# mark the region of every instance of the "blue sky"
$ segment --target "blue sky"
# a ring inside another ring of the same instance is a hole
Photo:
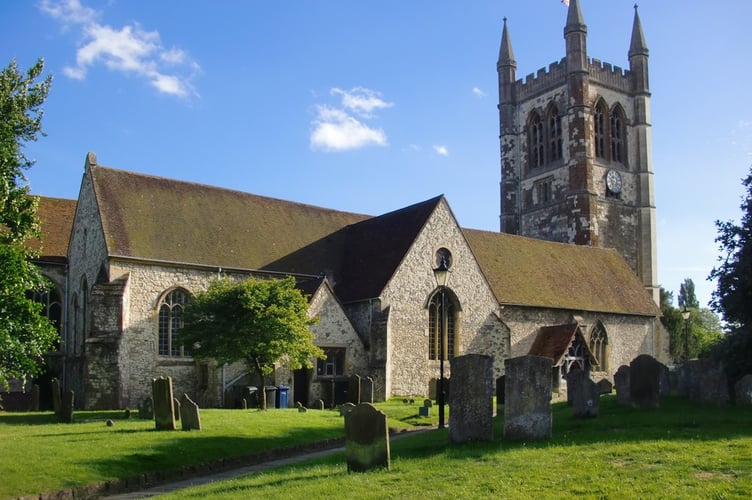
[[[42,123],[47,136],[26,146],[27,155],[38,162],[28,173],[32,191],[40,195],[76,198],[87,151],[96,152],[99,163],[112,167],[207,184],[342,210],[377,215],[444,193],[462,226],[498,231],[499,193],[498,95],[496,65],[503,18],[507,17],[520,78],[563,57],[566,8],[557,0],[386,0],[372,1],[330,0],[248,1],[135,0],[5,1],[0,4],[0,65],[15,59],[24,70],[42,56],[54,80]],[[683,278],[693,278],[701,304],[707,303],[714,285],[705,279],[718,257],[714,220],[740,219],[741,180],[752,164],[752,106],[746,95],[752,78],[749,50],[752,45],[752,2],[745,0],[645,0],[638,8],[650,53],[653,148],[658,224],[659,284],[676,293]],[[633,16],[633,0],[581,0],[591,56],[625,68]]]

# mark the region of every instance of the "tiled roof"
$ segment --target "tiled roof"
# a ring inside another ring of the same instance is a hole
[[[349,224],[364,220],[367,216],[332,210],[224,189],[92,165],[91,170],[109,255],[121,256],[232,268],[281,270],[294,273],[320,274],[329,260],[339,257],[327,251],[327,241],[338,231]],[[323,253],[315,251],[323,246]]]
[[[500,233],[465,229],[464,233],[481,268],[500,304],[535,306],[549,308],[655,316],[661,313],[637,277],[616,250],[557,243]]]
[[[558,366],[567,352],[579,329],[579,325],[575,324],[569,324],[544,327],[540,329],[528,353],[529,355],[533,355],[551,358],[553,361],[553,366]],[[597,363],[589,348],[586,342],[582,342],[590,358],[591,363]]]
[[[39,252],[40,258],[47,258],[66,259],[73,220],[75,215],[77,201],[68,199],[44,197],[38,195],[38,208],[37,215],[40,221],[42,239],[33,239],[28,242],[29,247]]]

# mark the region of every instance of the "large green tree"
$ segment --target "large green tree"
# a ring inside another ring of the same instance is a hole
[[[662,316],[661,320],[670,337],[670,352],[674,360],[681,361],[710,355],[713,349],[722,340],[722,329],[719,317],[710,308],[700,308],[694,293],[694,284],[691,279],[687,279],[680,285],[679,308],[673,307],[673,293],[660,287],[660,296]],[[688,318],[684,319],[682,312],[689,312]]]
[[[30,299],[29,292],[46,290],[48,285],[38,268],[29,261],[34,256],[25,243],[31,238],[39,235],[39,224],[36,214],[36,199],[30,196],[28,184],[24,172],[35,163],[26,156],[23,149],[26,143],[36,140],[41,134],[42,106],[47,96],[51,82],[50,76],[39,81],[45,65],[41,59],[25,73],[20,72],[14,60],[0,72],[0,388],[6,388],[9,378],[38,375],[43,365],[43,356],[54,344],[57,334],[53,325],[42,313],[42,306]]]
[[[238,282],[222,279],[213,281],[205,292],[199,292],[184,310],[184,325],[179,334],[179,342],[190,348],[193,356],[199,359],[213,358],[220,364],[243,361],[250,372],[263,381],[265,375],[272,373],[276,362],[294,370],[304,367],[311,367],[313,358],[324,358],[324,352],[313,343],[313,334],[309,327],[317,322],[319,318],[309,318],[307,312],[308,304],[292,277],[279,280],[264,280],[250,279]],[[260,389],[261,407],[266,408],[265,390]]]
[[[717,287],[713,294],[712,307],[723,315],[729,329],[719,352],[732,379],[752,372],[752,167],[742,182],[746,192],[741,204],[742,217],[740,222],[730,221],[715,221],[718,232],[716,239],[720,250],[719,265],[711,271],[709,278],[717,280]]]

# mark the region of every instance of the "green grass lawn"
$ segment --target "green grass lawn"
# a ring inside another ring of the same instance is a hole
[[[752,409],[701,407],[673,398],[656,411],[618,408],[613,397],[604,397],[598,419],[574,420],[566,404],[555,403],[553,439],[542,442],[519,443],[503,441],[503,419],[497,419],[494,442],[448,445],[446,430],[433,430],[392,441],[392,470],[348,475],[343,452],[313,461],[175,493],[174,498],[233,498],[266,497],[277,498],[345,496],[349,498],[473,498],[497,495],[531,498],[578,496],[589,498],[743,498],[752,497]],[[226,457],[247,456],[265,450],[343,436],[343,420],[336,411],[267,410],[201,410],[203,431],[156,432],[152,421],[125,420],[120,412],[78,412],[74,424],[57,424],[50,413],[0,413],[0,499],[62,489],[110,479],[130,477],[157,470],[173,470]],[[417,406],[395,400],[379,405],[390,417],[390,428],[424,425],[436,420],[417,417]],[[107,428],[103,420],[111,417],[116,425]]]

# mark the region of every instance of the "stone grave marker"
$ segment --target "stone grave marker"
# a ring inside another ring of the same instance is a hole
[[[339,408],[340,416],[345,416],[349,413],[354,409],[356,405],[350,402],[349,402],[342,404]]]
[[[512,440],[528,440],[549,439],[552,434],[552,417],[551,412],[552,380],[551,372],[553,362],[550,358],[531,355],[526,355],[505,360],[505,398],[504,413],[504,438]]]
[[[40,386],[34,383],[31,387],[31,411],[39,411],[40,399]]]
[[[66,423],[72,423],[74,418],[74,391],[69,389],[63,393],[61,403],[61,409],[60,413],[58,417],[59,421]]]
[[[360,375],[354,374],[348,378],[347,401],[351,403],[356,404],[360,403],[361,393],[361,379]]]
[[[752,406],[752,374],[747,374],[738,381],[736,383],[734,387],[735,395],[735,401],[736,405],[745,406]]]
[[[201,430],[202,426],[201,425],[199,406],[186,395],[188,394],[183,394],[179,404],[182,412],[182,421],[181,419],[182,430],[186,431],[191,430]]]
[[[361,380],[361,391],[360,402],[373,403],[374,401],[374,379],[370,377],[366,377]]]
[[[582,370],[574,370],[567,374],[567,382],[568,394],[571,394],[571,404],[574,418],[585,418],[598,416],[599,412],[600,392],[596,383],[591,380],[589,373]]]
[[[669,367],[661,363],[659,367],[659,397],[663,399],[668,398],[671,393],[671,379]]]
[[[613,384],[608,379],[604,378],[597,382],[598,390],[599,390],[599,394],[611,394],[613,391]]]
[[[617,396],[617,403],[622,406],[632,407],[632,403],[630,385],[630,367],[626,365],[621,365],[615,373],[614,376],[615,387]]]
[[[390,446],[388,430],[388,419],[386,414],[377,409],[371,403],[359,403],[352,411],[345,415],[346,451],[348,472],[362,472],[377,468],[390,468]]]
[[[325,408],[325,404],[323,400],[321,398],[314,403],[314,408],[318,410],[324,410]]]
[[[690,374],[689,378],[688,393],[689,400],[694,402],[719,406],[723,406],[729,404],[730,400],[730,396],[727,377],[723,368],[712,359],[708,358],[700,358],[702,359],[691,360],[685,363]]]
[[[451,417],[449,421],[449,441],[459,443],[473,440],[489,441],[493,440],[493,398],[494,394],[493,357],[479,354],[467,354],[450,359],[452,377],[454,388],[448,401],[451,411]]]
[[[639,407],[644,409],[657,408],[659,405],[661,380],[663,376],[665,366],[650,355],[642,354],[633,359],[630,364],[630,396],[633,403]]]
[[[174,414],[172,381],[171,377],[160,377],[152,380],[152,393],[154,409],[154,417],[157,430],[176,430],[176,423]]]
[[[53,409],[54,413],[58,419],[61,417],[62,407],[62,396],[60,384],[59,380],[56,378],[51,379],[51,390]]]
[[[503,375],[496,379],[496,396],[497,414],[502,413],[502,408],[504,404],[505,398],[505,376]]]
[[[139,414],[139,418],[143,419],[150,420],[154,418],[154,412],[153,397],[146,397],[138,407]]]
[[[174,406],[174,410],[175,420],[178,421],[181,419],[181,401],[176,398],[174,398],[173,402]]]

